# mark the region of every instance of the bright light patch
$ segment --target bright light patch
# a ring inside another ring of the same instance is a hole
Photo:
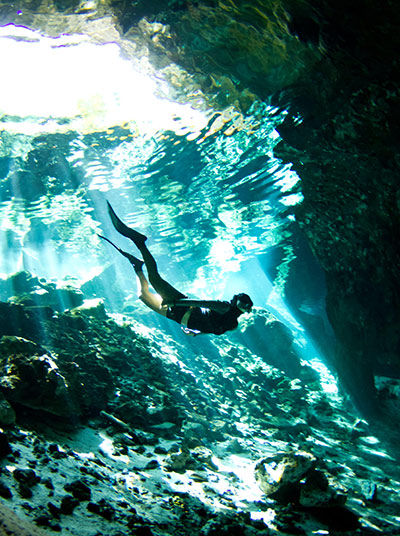
[[[303,196],[300,192],[295,194],[291,194],[286,196],[281,199],[281,203],[285,205],[286,206],[294,206],[300,204],[303,200]]]
[[[304,341],[300,338],[300,333],[303,329],[297,320],[293,316],[288,309],[278,289],[273,288],[268,297],[267,304],[266,302],[267,307],[273,311],[278,312],[283,321],[292,327],[298,332],[297,336],[298,340]]]
[[[365,437],[361,437],[360,440],[368,444],[373,445],[379,443],[379,439],[373,436],[369,436]]]
[[[320,377],[321,386],[325,393],[329,393],[333,395],[338,395],[338,390],[337,383],[335,378],[324,364],[323,362],[316,358],[309,361],[309,365],[313,368],[319,373]]]
[[[0,89],[0,115],[7,116],[4,126],[9,131],[20,132],[33,135],[41,133],[75,129],[85,133],[127,123],[136,133],[153,135],[157,130],[172,130],[180,135],[198,131],[207,125],[206,114],[189,106],[168,100],[169,85],[155,74],[145,57],[134,63],[123,59],[120,54],[120,48],[115,42],[99,45],[88,42],[87,36],[63,35],[57,38],[50,38],[30,29],[14,25],[0,26],[0,68],[2,73],[9,73],[3,77]],[[25,118],[23,122],[18,118]]]
[[[217,266],[221,268],[223,271],[230,272],[230,271],[235,272],[240,270],[240,263],[236,257],[235,250],[231,242],[225,239],[221,238],[216,238],[213,242],[209,254],[210,260]]]

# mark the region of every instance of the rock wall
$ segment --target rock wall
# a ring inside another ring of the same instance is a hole
[[[335,364],[344,383],[362,409],[369,414],[378,411],[374,387],[374,375],[399,377],[400,333],[399,304],[399,198],[398,183],[399,163],[397,155],[399,103],[399,77],[396,68],[399,39],[398,33],[399,13],[393,2],[343,5],[323,1],[313,8],[313,20],[319,29],[320,42],[324,49],[323,62],[308,73],[309,77],[280,95],[293,112],[279,129],[282,139],[275,153],[285,161],[290,162],[301,178],[304,201],[296,213],[296,217],[326,275],[327,289],[326,309],[337,339]],[[296,114],[302,121],[295,121]]]

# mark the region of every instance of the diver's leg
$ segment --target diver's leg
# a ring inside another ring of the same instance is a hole
[[[149,284],[142,270],[136,271],[140,284],[140,294],[139,299],[147,306],[151,309],[160,314],[166,316],[167,309],[162,305],[162,297],[158,294],[154,294],[150,292],[149,288]]]
[[[147,247],[144,242],[136,245],[137,246],[142,255],[145,265],[147,269],[150,283],[154,289],[162,298],[164,303],[172,303],[177,300],[182,298],[186,298],[186,296],[172,286],[159,275],[157,264],[154,258]]]
[[[164,303],[169,303],[181,298],[187,297],[159,276],[157,265],[155,260],[145,244],[147,237],[144,235],[125,225],[116,214],[108,200],[107,202],[109,215],[116,230],[120,233],[133,241],[141,253],[148,272],[150,284],[151,284],[156,292],[161,295]]]
[[[136,257],[122,250],[107,238],[101,235],[97,236],[108,242],[124,256],[127,258],[133,267],[138,277],[140,284],[140,294],[139,299],[147,306],[161,315],[166,316],[166,309],[163,305],[163,298],[158,294],[151,293],[149,289],[149,284],[143,272],[143,266],[144,262]],[[155,267],[155,261],[153,259]]]

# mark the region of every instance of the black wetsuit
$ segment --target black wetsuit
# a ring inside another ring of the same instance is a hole
[[[220,335],[228,331],[233,330],[238,327],[238,317],[243,313],[235,306],[231,306],[229,310],[225,313],[220,313],[207,308],[193,307],[189,319],[187,326],[188,329],[197,331],[204,333]],[[170,306],[167,311],[167,317],[180,324],[184,315],[191,307],[174,306]]]

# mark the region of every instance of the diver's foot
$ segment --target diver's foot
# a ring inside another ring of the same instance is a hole
[[[111,205],[107,200],[108,210],[113,225],[118,232],[124,236],[132,240],[135,244],[135,245],[139,247],[144,244],[147,239],[147,237],[135,230],[130,228],[122,222],[116,214]]]
[[[127,258],[133,267],[136,273],[142,272],[143,270],[144,261],[122,250],[120,250],[120,253]]]

